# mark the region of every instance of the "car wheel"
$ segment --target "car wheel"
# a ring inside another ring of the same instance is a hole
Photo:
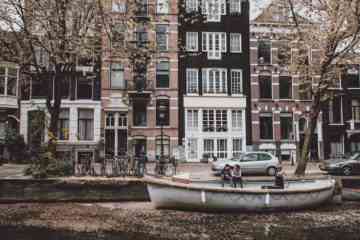
[[[269,167],[267,170],[267,175],[270,176],[275,176],[277,171],[275,167]]]
[[[343,174],[346,176],[350,176],[352,172],[351,167],[347,166],[343,167]]]

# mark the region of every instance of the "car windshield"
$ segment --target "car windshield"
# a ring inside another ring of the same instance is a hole
[[[353,154],[350,158],[350,160],[359,160],[360,156],[359,157],[359,153],[357,153]]]

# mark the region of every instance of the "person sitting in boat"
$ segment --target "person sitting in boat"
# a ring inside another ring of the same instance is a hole
[[[284,174],[281,170],[279,173],[278,171],[275,175],[275,187],[280,189],[284,189]]]
[[[222,173],[223,187],[225,183],[226,182],[231,181],[232,179],[232,170],[230,165],[226,164],[223,170],[222,169]]]
[[[242,173],[241,168],[239,164],[236,164],[234,170],[233,169],[232,180],[233,186],[235,189],[238,185],[242,188],[243,188],[242,175]]]

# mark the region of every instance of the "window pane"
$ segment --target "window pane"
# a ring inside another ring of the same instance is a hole
[[[157,49],[161,51],[165,51],[168,50],[168,26],[166,25],[157,25],[156,28],[156,37]]]
[[[169,79],[170,79],[169,75],[170,69],[169,62],[167,61],[163,61],[159,63],[157,63],[156,69],[156,73],[157,87],[160,88],[168,88],[169,86]]]
[[[0,94],[4,95],[5,93],[5,81],[6,75],[5,77],[6,71],[5,73],[6,69],[5,67],[0,67]]]
[[[230,36],[230,49],[231,47],[230,51],[233,52],[241,52],[241,34],[231,33]]]
[[[280,120],[281,138],[283,140],[289,140],[293,138],[292,133],[293,135],[292,131],[293,127],[292,129],[293,119],[292,114],[281,114],[280,116]]]
[[[233,139],[233,145],[232,156],[235,158],[239,158],[241,156],[242,148],[242,139],[238,138],[234,138],[236,139]]]
[[[232,89],[231,93],[234,94],[241,94],[243,93],[242,82],[242,71],[240,70],[232,70],[231,73],[231,89]]]
[[[186,50],[189,51],[198,51],[198,33],[196,32],[187,32],[186,35]]]
[[[280,88],[280,99],[292,99],[292,80],[291,76],[280,76],[279,80]]]
[[[79,109],[78,112],[78,136],[79,140],[93,140],[94,136],[94,125],[93,121],[94,115],[94,111],[91,109]]]
[[[170,124],[169,121],[170,117],[169,119],[169,100],[167,99],[158,99],[156,102],[156,122],[157,126],[161,126],[162,125],[167,126]]]
[[[272,121],[272,117],[269,113],[269,115],[266,115],[260,116],[260,139],[269,139],[267,140],[273,139],[273,128]]]
[[[260,40],[258,46],[258,62],[261,64],[271,64],[271,41],[269,40]]]
[[[147,124],[147,102],[145,101],[134,101],[133,106],[133,120],[134,126],[146,126]]]
[[[241,0],[230,0],[230,13],[232,14],[237,13],[241,13]]]
[[[187,69],[186,72],[186,79],[187,93],[193,94],[197,94],[198,92],[198,70],[196,69]]]
[[[272,99],[272,81],[271,76],[259,76],[259,82],[260,98],[265,99]]]
[[[157,0],[157,9],[156,9],[158,14],[168,14],[169,12],[169,1],[171,0]]]
[[[119,88],[123,89],[125,88],[124,71],[123,66],[120,64],[111,64],[111,84],[110,82],[111,88]]]
[[[59,139],[60,140],[68,140],[69,138],[69,109],[61,109],[61,111],[59,115],[58,124],[58,131],[57,136]]]
[[[93,88],[92,90],[93,84],[92,80],[87,79],[83,77],[80,77],[77,81],[77,98],[80,99],[92,99],[92,94]]]

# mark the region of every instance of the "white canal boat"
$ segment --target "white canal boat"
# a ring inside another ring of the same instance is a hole
[[[156,208],[202,211],[262,211],[267,210],[271,211],[280,210],[292,210],[313,208],[331,200],[334,194],[335,184],[335,180],[331,179],[299,180],[290,180],[286,182],[284,189],[263,189],[263,186],[271,186],[273,183],[269,181],[244,181],[244,188],[233,188],[228,184],[223,187],[221,181],[210,181],[206,182],[192,181],[181,178],[159,178],[147,176],[146,179],[149,195],[152,202]]]

